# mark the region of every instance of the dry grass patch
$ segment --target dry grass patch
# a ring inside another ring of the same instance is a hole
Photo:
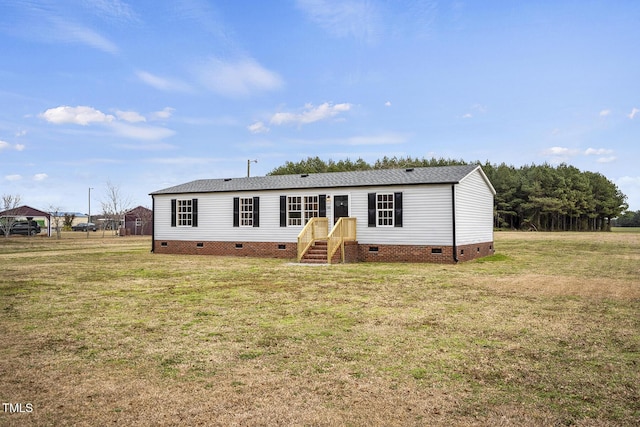
[[[23,244],[0,244],[3,280],[0,284],[0,326],[4,333],[0,351],[0,400],[33,404],[33,413],[11,414],[0,412],[0,424],[153,425],[595,425],[636,425],[640,420],[640,309],[638,264],[632,262],[640,251],[640,234],[585,234],[497,233],[497,256],[461,265],[367,264],[302,267],[281,260],[159,255],[150,254],[148,239],[76,239],[31,251]]]

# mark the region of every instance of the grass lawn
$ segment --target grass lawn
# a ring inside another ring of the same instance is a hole
[[[315,426],[468,425],[640,425],[640,233],[532,233],[498,232],[495,236],[496,256],[457,265],[369,263],[311,267],[270,259],[150,254],[150,239],[67,233],[62,240],[42,238],[0,238],[0,401],[0,425],[311,425]]]

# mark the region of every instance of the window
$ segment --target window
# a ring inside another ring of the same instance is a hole
[[[192,226],[192,200],[177,200],[177,226]]]
[[[303,219],[305,224],[312,218],[320,216],[320,196],[287,196],[287,211],[288,217],[287,225],[292,226],[303,225]]]
[[[393,193],[380,193],[376,195],[377,197],[376,214],[377,222],[377,226],[393,226],[394,201],[394,197]]]
[[[303,196],[280,196],[280,227],[293,226],[298,226],[306,224],[310,220],[315,217],[326,217],[326,195]]]
[[[233,227],[259,227],[259,197],[246,198],[234,197],[233,200]]]
[[[311,218],[319,216],[319,196],[304,196],[304,213],[305,225]]]
[[[396,192],[394,193],[368,193],[368,227],[403,227],[403,192]]]
[[[287,199],[288,224],[289,226],[302,224],[302,197],[298,196],[289,196]]]
[[[140,227],[142,226],[142,222],[141,218],[137,217],[136,219],[135,217],[135,225],[136,227]]]
[[[171,199],[171,227],[182,226],[198,227],[198,199]]]
[[[240,198],[240,226],[253,227],[253,209],[254,205],[253,202],[253,198]]]

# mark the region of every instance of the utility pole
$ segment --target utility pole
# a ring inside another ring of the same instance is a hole
[[[87,235],[86,234],[87,239],[89,238],[89,234],[90,228],[89,224],[91,221],[91,192],[92,188],[90,187],[89,186],[88,193],[88,214],[87,225],[86,229]]]
[[[256,163],[258,162],[257,158],[256,160],[247,160],[247,177],[250,177],[250,165],[252,162]]]

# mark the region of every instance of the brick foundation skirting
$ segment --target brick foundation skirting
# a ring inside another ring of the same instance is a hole
[[[164,240],[155,240],[155,247],[154,252],[160,254],[190,254],[226,256],[241,256],[292,259],[297,259],[297,243],[287,242],[227,242]],[[453,247],[449,246],[361,244],[354,242],[345,242],[345,262],[417,262],[440,263],[454,263],[453,254]],[[457,250],[458,262],[467,261],[494,254],[493,241],[474,244],[458,246]],[[340,250],[333,257],[332,261],[336,263],[341,261]]]
[[[154,252],[161,254],[180,254],[203,255],[230,256],[240,256],[293,259],[297,259],[297,243],[285,242],[236,242],[202,241],[156,240]]]
[[[358,260],[362,262],[416,262],[439,263],[455,263],[453,256],[453,246],[411,245],[388,245],[358,244]],[[457,248],[458,262],[468,261],[482,257],[494,254],[495,250],[492,242],[484,242],[475,244],[459,246]]]

